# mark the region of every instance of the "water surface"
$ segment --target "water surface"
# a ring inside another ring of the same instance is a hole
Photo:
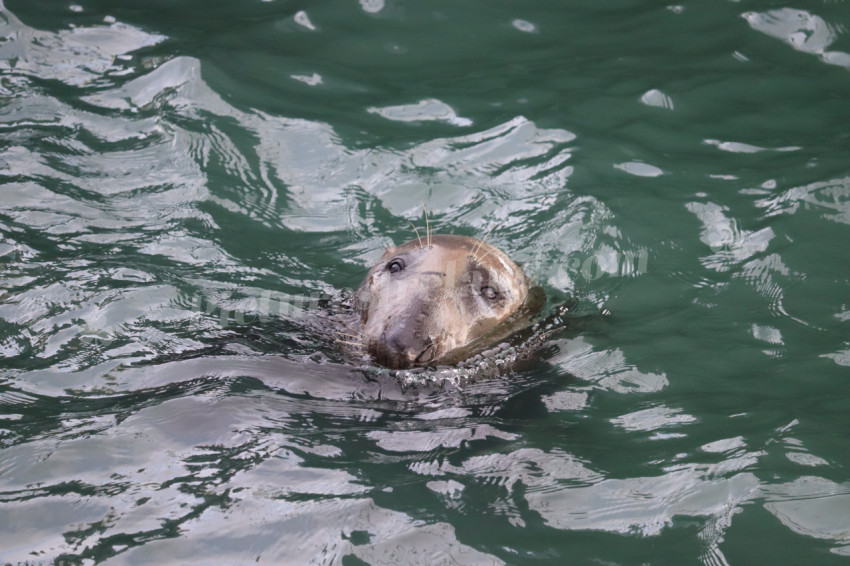
[[[372,0],[326,3],[5,0],[0,16],[0,562],[12,564],[747,564],[845,563],[850,552],[849,420],[850,367],[850,167],[847,163],[850,53],[847,3],[739,1],[670,5],[648,2],[399,2]],[[310,321],[323,298],[355,286],[386,246],[413,239],[427,209],[433,230],[489,238],[523,265],[548,294],[547,315],[574,301],[570,327],[550,337],[535,358],[497,379],[446,387],[409,387],[391,376],[351,364]]]

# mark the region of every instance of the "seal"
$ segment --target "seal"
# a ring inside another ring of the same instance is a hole
[[[401,369],[457,363],[505,338],[518,329],[529,325],[531,316],[540,310],[545,299],[540,288],[532,286],[524,271],[499,249],[483,241],[463,236],[433,234],[387,249],[376,265],[372,267],[354,296],[355,329],[351,336],[376,363],[391,369]]]

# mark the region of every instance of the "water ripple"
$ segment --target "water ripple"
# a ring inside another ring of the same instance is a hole
[[[749,531],[819,540],[839,557],[850,554],[842,429],[847,398],[833,382],[850,363],[847,306],[837,298],[847,281],[833,265],[843,265],[850,185],[838,148],[844,136],[827,111],[842,101],[842,83],[818,80],[821,62],[848,67],[839,16],[785,8],[743,13],[755,41],[805,53],[789,67],[784,55],[769,69],[732,32],[743,25],[737,7],[577,7],[566,20],[545,17],[539,6],[502,6],[474,16],[481,37],[501,49],[492,70],[469,38],[461,4],[422,8],[364,0],[348,9],[261,2],[216,14],[215,33],[203,13],[182,27],[143,3],[114,7],[116,16],[100,21],[89,4],[46,10],[16,3],[48,32],[26,25],[0,4],[0,284],[0,489],[1,562],[23,562],[489,564],[551,562],[588,543],[597,561],[627,562],[671,541],[691,550],[682,560],[727,565]],[[411,239],[425,209],[435,230],[489,237],[515,257],[550,296],[547,313],[565,308],[571,328],[551,336],[538,356],[503,378],[442,388],[345,362],[310,317],[320,298],[353,285],[386,246]],[[728,93],[743,80],[759,100],[740,122]],[[689,47],[653,27],[672,20],[697,39],[709,28],[712,41]],[[442,32],[442,23],[464,31],[435,58],[422,58]],[[466,95],[443,75],[468,76]],[[262,77],[262,89],[234,84],[244,77]],[[838,94],[801,102],[805,90]],[[776,107],[775,122],[757,117]]]
[[[767,35],[781,40],[800,52],[819,55],[821,60],[829,64],[841,66],[850,69],[850,54],[840,51],[828,51],[827,49],[836,39],[839,31],[838,27],[829,23],[823,18],[807,11],[790,8],[782,8],[763,12],[747,12],[741,15],[752,28]]]

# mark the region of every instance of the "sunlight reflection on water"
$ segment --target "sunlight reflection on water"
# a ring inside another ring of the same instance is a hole
[[[548,43],[555,34],[592,45],[596,35],[560,33],[558,18],[511,13],[478,14],[509,42],[527,41],[529,57],[498,67],[505,100],[523,100],[527,114],[507,109],[488,114],[426,88],[382,98],[376,76],[357,116],[286,116],[273,112],[221,62],[195,54],[192,41],[107,17],[48,32],[29,26],[0,4],[0,125],[8,141],[0,146],[3,203],[0,207],[0,358],[6,362],[0,378],[0,562],[245,563],[493,564],[545,562],[586,544],[577,560],[627,563],[668,542],[692,549],[683,560],[722,565],[745,553],[735,541],[753,530],[790,541],[801,555],[848,555],[846,456],[838,424],[846,417],[845,392],[835,378],[848,362],[846,286],[846,227],[850,222],[850,188],[843,154],[812,150],[828,118],[801,140],[755,135],[749,122],[729,134],[699,121],[697,93],[707,81],[663,80],[666,59],[652,61],[654,85],[627,81],[611,62],[640,61],[647,37],[631,38],[637,54],[566,60]],[[576,297],[575,328],[553,336],[530,363],[490,381],[415,387],[389,373],[340,362],[330,342],[307,325],[321,297],[356,286],[366,267],[388,245],[408,239],[424,208],[439,231],[492,235],[551,296],[547,310]],[[821,67],[847,66],[847,54],[835,49],[844,28],[810,11],[787,8],[733,15],[743,30]],[[338,25],[319,5],[272,19],[289,53],[277,59],[259,49],[242,62],[269,56],[291,88],[326,93],[345,79],[346,65],[289,67],[300,41],[333,33]],[[363,0],[356,6],[378,35],[416,8]],[[464,42],[449,45],[458,61],[421,66],[480,81],[486,57],[465,57]],[[374,42],[392,58],[424,51],[414,38],[391,33]],[[757,65],[755,46],[716,46],[727,65]],[[524,74],[510,86],[501,76],[536,66],[546,82],[536,105]],[[575,21],[614,26],[596,6],[575,11]],[[687,144],[652,137],[660,126],[681,129]],[[464,21],[433,10],[427,14],[435,30]],[[565,110],[568,96],[588,96],[580,117]],[[685,19],[696,7],[679,6],[652,17]],[[82,2],[66,12],[88,18],[91,7]],[[604,96],[589,86],[607,74]],[[555,72],[567,64],[576,84]],[[298,97],[296,89],[264,99]]]

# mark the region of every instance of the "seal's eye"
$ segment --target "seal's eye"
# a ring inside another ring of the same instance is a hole
[[[387,271],[392,274],[399,273],[405,269],[405,264],[403,260],[396,258],[389,262],[386,266]]]
[[[489,300],[495,300],[499,298],[499,294],[493,287],[487,286],[483,286],[480,291],[483,297]]]

